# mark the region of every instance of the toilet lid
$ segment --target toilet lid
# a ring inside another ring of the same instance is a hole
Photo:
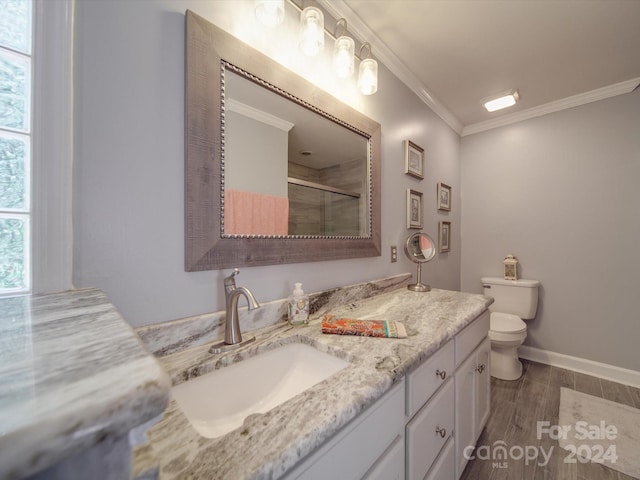
[[[526,331],[527,327],[523,320],[519,317],[515,315],[496,312],[490,314],[490,330],[507,333],[518,333]]]

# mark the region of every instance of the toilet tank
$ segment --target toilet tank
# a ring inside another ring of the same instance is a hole
[[[482,277],[481,279],[485,295],[493,297],[495,301],[490,307],[491,311],[514,314],[523,319],[533,319],[536,315],[538,300],[539,281],[523,279],[517,280],[507,280],[497,277]]]

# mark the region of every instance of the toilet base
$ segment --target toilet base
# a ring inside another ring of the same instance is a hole
[[[523,368],[518,356],[518,346],[499,346],[492,343],[491,348],[491,359],[490,374],[494,377],[503,380],[516,380],[521,377]]]

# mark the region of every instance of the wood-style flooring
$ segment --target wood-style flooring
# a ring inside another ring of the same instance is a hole
[[[545,462],[541,454],[537,460],[507,459],[502,462],[490,459],[477,458],[469,462],[462,476],[461,480],[551,480],[634,480],[630,477],[597,463],[566,463],[565,458],[570,454],[547,435],[541,435],[543,439],[537,439],[537,421],[547,421],[552,425],[558,425],[558,419],[561,387],[600,397],[640,409],[640,389],[571,371],[533,362],[523,361],[524,375],[517,381],[504,381],[491,378],[491,413],[487,424],[478,441],[476,451],[479,457],[487,458],[487,451],[492,451],[497,442],[504,441],[508,450],[513,446],[532,446],[539,452],[543,449],[546,455],[550,450],[549,462]],[[479,450],[480,446],[485,446],[484,450]]]

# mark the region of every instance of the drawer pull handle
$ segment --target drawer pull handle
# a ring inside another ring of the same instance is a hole
[[[481,374],[483,373],[486,368],[484,364],[482,364],[478,366],[476,370]]]
[[[436,370],[436,375],[440,377],[443,381],[446,377],[446,371],[444,371]]]
[[[445,438],[446,434],[446,429],[444,428],[436,427],[436,433],[440,435],[442,437],[440,438]]]

